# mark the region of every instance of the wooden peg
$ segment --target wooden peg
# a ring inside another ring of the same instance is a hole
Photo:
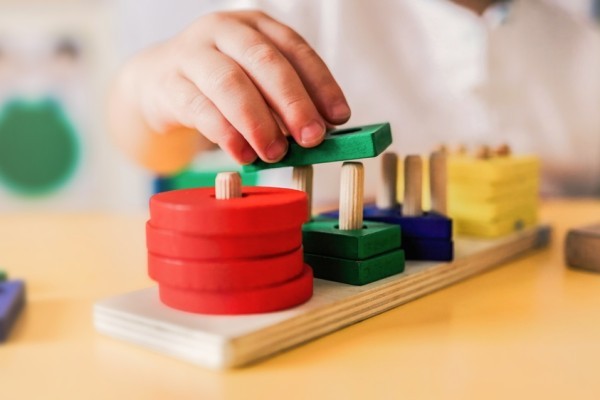
[[[445,153],[439,152],[435,152],[430,156],[429,163],[431,205],[431,210],[442,215],[447,215],[447,157]]]
[[[217,175],[215,185],[215,195],[216,199],[222,200],[238,198],[242,197],[242,188],[241,177],[238,172],[223,172],[218,174]]]
[[[434,150],[434,152],[439,152],[446,153],[448,152],[448,148],[444,143],[437,145]]]
[[[376,206],[380,209],[394,209],[397,205],[397,170],[398,156],[394,153],[387,152],[381,156],[379,179],[377,186],[376,199]]]
[[[494,155],[498,156],[499,157],[507,157],[511,155],[512,151],[509,145],[505,143],[501,145],[494,149]]]
[[[464,144],[459,144],[456,149],[456,154],[457,154],[462,156],[467,154],[468,153],[468,149],[466,145]]]
[[[307,194],[308,202],[307,218],[306,221],[310,221],[312,217],[312,204],[313,182],[313,165],[307,165],[305,166],[295,166],[293,169],[293,188],[297,190],[303,191]]]
[[[480,146],[475,150],[475,155],[474,153],[475,158],[482,160],[490,159],[492,155],[492,153],[489,146],[484,145]]]
[[[363,213],[364,169],[362,163],[358,162],[346,162],[342,165],[341,178],[339,213],[339,230],[357,230],[363,228]]]
[[[408,216],[420,216],[423,214],[422,205],[422,181],[423,177],[422,166],[422,160],[420,156],[414,155],[406,156],[404,168],[404,180],[405,186],[403,208],[403,215]]]

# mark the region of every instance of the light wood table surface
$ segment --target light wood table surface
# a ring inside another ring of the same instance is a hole
[[[600,399],[600,276],[566,269],[563,260],[563,242],[566,228],[600,220],[600,201],[553,201],[543,205],[542,216],[555,227],[552,247],[531,255],[265,361],[253,366],[228,372],[213,372],[95,333],[92,324],[92,306],[95,300],[152,285],[145,273],[144,216],[84,215],[0,215],[0,264],[14,277],[24,277],[28,285],[28,305],[8,342],[0,346],[0,399],[250,399],[346,399],[350,398],[437,399]]]

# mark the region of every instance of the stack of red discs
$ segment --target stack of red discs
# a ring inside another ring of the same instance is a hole
[[[150,219],[147,224],[148,271],[151,278],[158,282],[161,302],[173,308],[190,312],[209,314],[244,314],[269,312],[289,308],[305,302],[312,296],[313,286],[312,269],[303,263],[302,242],[302,228],[307,212],[307,198],[304,192],[289,189],[258,187],[243,188],[242,198],[217,199],[213,188],[188,189],[159,193],[150,199]]]

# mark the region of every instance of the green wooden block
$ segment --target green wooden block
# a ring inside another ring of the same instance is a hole
[[[305,148],[299,145],[290,137],[289,149],[284,158],[276,163],[268,163],[259,159],[252,164],[243,166],[244,172],[249,172],[274,168],[308,165],[366,158],[375,157],[382,153],[392,142],[390,123],[377,124],[346,129],[335,130],[327,133],[325,139],[319,146],[312,148]]]
[[[338,228],[338,220],[327,219],[325,220],[313,220],[303,225],[303,246],[306,253],[356,260],[363,260],[401,247],[401,226],[377,222],[365,221],[363,229],[343,231]]]
[[[0,269],[0,282],[2,282],[6,281],[8,276],[7,277],[7,273],[4,270]]]
[[[364,260],[352,260],[341,258],[331,257],[305,253],[304,258],[305,262],[313,268],[314,277],[354,285],[363,285],[400,273],[404,271],[405,263],[404,250],[395,250]]]

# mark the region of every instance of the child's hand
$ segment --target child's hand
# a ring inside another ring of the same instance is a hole
[[[178,36],[141,54],[132,61],[122,75],[131,82],[128,86],[133,93],[132,101],[138,104],[140,116],[153,132],[168,132],[183,127],[196,129],[205,137],[228,152],[240,163],[251,163],[257,156],[266,161],[275,162],[281,159],[287,151],[287,142],[282,130],[290,133],[299,144],[310,148],[322,142],[327,124],[335,125],[346,122],[350,115],[350,109],[340,88],[324,63],[311,47],[295,31],[260,12],[246,11],[211,14],[201,18]]]

